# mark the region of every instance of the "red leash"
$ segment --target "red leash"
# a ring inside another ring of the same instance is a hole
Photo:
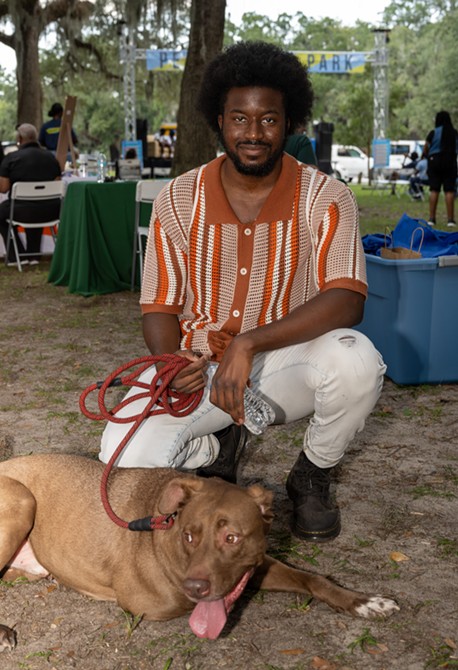
[[[128,522],[116,515],[108,501],[107,484],[110,473],[117,459],[142,422],[150,416],[167,413],[173,416],[187,416],[199,405],[203,394],[203,390],[188,394],[170,390],[170,384],[176,374],[190,363],[189,359],[173,354],[164,354],[159,356],[148,356],[136,359],[118,368],[107,377],[104,382],[95,383],[86,388],[80,396],[79,404],[81,412],[91,420],[105,420],[117,423],[129,423],[134,422],[108,462],[102,474],[100,490],[102,503],[110,519],[123,528],[134,530],[168,529],[174,524],[175,514],[144,518]],[[106,409],[105,395],[109,386],[134,386],[142,391],[124,400],[111,410]],[[149,398],[144,410],[139,414],[121,418],[114,415],[121,409],[141,398]],[[166,362],[161,370],[157,372],[149,384],[137,379],[143,372],[158,362]],[[98,400],[99,414],[91,413],[86,406],[86,399],[89,394],[98,389]],[[137,367],[134,371],[122,377],[119,375],[133,367]]]

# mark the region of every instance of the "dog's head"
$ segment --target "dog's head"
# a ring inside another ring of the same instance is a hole
[[[272,493],[255,484],[246,489],[225,482],[217,478],[205,479],[194,477],[176,477],[168,483],[159,501],[159,511],[163,514],[178,512],[174,532],[179,535],[180,551],[184,565],[182,587],[185,594],[190,600],[197,603],[190,621],[191,627],[196,634],[202,637],[216,638],[222,629],[232,604],[238,598],[255,569],[263,562],[266,546],[266,536],[272,522]]]

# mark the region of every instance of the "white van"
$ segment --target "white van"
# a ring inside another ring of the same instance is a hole
[[[373,157],[369,158],[363,151],[356,146],[352,145],[341,145],[333,144],[331,154],[331,163],[333,170],[334,176],[348,180],[352,180],[356,181],[360,175],[364,178],[368,180],[370,167],[371,169],[373,165]]]
[[[409,140],[390,141],[390,149],[389,168],[398,170],[402,169],[404,163],[407,164],[411,162],[409,156],[414,152],[418,153],[418,158],[421,158],[425,143],[425,141]]]

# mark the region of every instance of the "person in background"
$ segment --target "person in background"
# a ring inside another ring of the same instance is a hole
[[[414,174],[410,177],[409,184],[409,194],[415,199],[422,199],[423,195],[423,187],[429,185],[428,175],[427,172],[428,166],[428,162],[426,158],[423,158],[416,162]]]
[[[405,155],[402,167],[402,169],[408,169],[415,170],[417,163],[419,159],[419,156],[417,152],[413,151],[410,155],[408,154]],[[405,163],[408,158],[409,162]]]
[[[176,177],[161,191],[153,205],[140,299],[145,343],[153,356],[174,352],[190,363],[173,378],[172,389],[187,393],[204,390],[200,405],[187,416],[154,415],[144,421],[117,462],[124,467],[171,467],[196,471],[198,475],[236,481],[237,460],[246,440],[244,397],[247,385],[273,408],[276,424],[311,416],[298,457],[285,484],[294,507],[292,529],[295,534],[308,541],[330,541],[340,533],[340,513],[330,494],[331,473],[379,398],[386,369],[380,355],[366,336],[352,329],[362,318],[367,285],[356,200],[347,186],[283,152],[288,130],[308,121],[314,99],[307,70],[294,55],[265,42],[240,42],[228,48],[209,64],[203,76],[198,106],[211,129],[217,133],[225,153],[203,166]],[[109,461],[130,425],[109,422],[103,434],[99,459]],[[140,376],[147,383],[164,363],[160,361]],[[136,399],[136,411],[141,411],[142,400]]]
[[[176,133],[174,129],[169,130],[169,135],[171,144],[170,155],[173,160],[175,150],[176,140]]]
[[[306,129],[304,123],[303,125],[298,126],[293,133],[287,136],[286,142],[284,150],[287,153],[303,163],[317,166],[318,164],[316,155],[311,140],[306,134]]]
[[[58,142],[61,124],[62,122],[63,108],[60,103],[54,103],[48,112],[48,116],[51,117],[51,120],[43,124],[40,130],[38,140],[41,146],[55,153],[57,149]],[[72,127],[71,132],[72,141],[74,146],[77,146],[78,142],[77,137]]]
[[[40,147],[35,126],[25,123],[17,127],[17,141],[20,149],[7,155],[0,165],[0,193],[10,192],[14,182],[52,181],[61,178],[61,167],[53,154]],[[22,201],[15,204],[15,216],[19,220],[26,222],[38,222],[58,218],[60,207],[60,200],[50,200],[43,202],[34,202]],[[31,254],[28,259],[20,260],[24,264],[29,263],[34,265],[38,263],[38,256],[32,255],[40,252],[43,228],[26,228],[26,234],[27,248],[25,249],[15,227],[13,229],[19,252]],[[0,233],[7,248],[8,219],[10,214],[10,200],[7,199],[0,204]],[[14,250],[10,242],[8,265],[15,265]]]
[[[453,126],[450,115],[447,111],[439,111],[435,119],[435,127],[427,136],[423,153],[423,157],[427,157],[428,163],[428,178],[430,187],[429,210],[429,219],[428,223],[432,226],[436,224],[436,211],[441,187],[444,192],[448,222],[447,227],[456,227],[454,216],[454,202],[457,183],[458,132]]]

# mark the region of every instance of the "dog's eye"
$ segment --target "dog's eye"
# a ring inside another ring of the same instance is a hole
[[[240,539],[238,535],[232,533],[228,533],[226,537],[226,543],[233,544],[235,544],[240,541],[238,540]]]
[[[193,539],[191,532],[185,531],[183,533],[184,540],[188,543],[192,543]]]

